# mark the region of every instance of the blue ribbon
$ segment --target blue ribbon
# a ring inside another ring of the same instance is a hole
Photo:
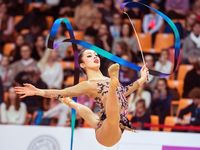
[[[68,19],[66,18],[60,18],[55,21],[51,29],[50,34],[48,41],[48,48],[53,49],[58,46],[59,46],[59,43],[54,43],[55,37],[59,27],[62,23],[64,23],[68,32],[69,32],[70,38],[63,41],[61,42],[71,42],[73,48],[74,54],[75,72],[74,79],[75,77],[74,84],[77,84],[79,80],[79,72],[78,55],[77,44],[80,45],[85,48],[93,50],[98,54],[108,59],[121,65],[137,71],[141,71],[141,67],[133,63],[127,61],[110,53],[105,50],[101,48],[84,41],[78,40],[75,39],[72,26]],[[172,73],[177,69],[178,64],[178,60],[180,52],[180,37],[177,29],[175,25],[170,18],[169,19],[166,15],[159,11],[145,4],[137,2],[126,2],[121,4],[121,9],[126,8],[124,7],[131,8],[135,6],[135,5],[139,5],[144,6],[150,9],[161,16],[169,25],[172,29],[174,33],[175,37],[175,44],[174,49],[175,47],[174,67]],[[73,108],[72,110],[71,123],[72,130],[71,131],[71,139],[70,150],[74,149],[73,148],[73,143],[74,131],[76,116],[76,112]],[[162,77],[164,76],[171,75],[169,74],[168,74],[153,70],[149,70],[149,74]],[[77,102],[77,100],[76,96],[72,99]]]

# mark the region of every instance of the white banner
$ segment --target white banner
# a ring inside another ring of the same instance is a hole
[[[128,132],[124,133],[121,140],[118,144],[111,148],[104,147],[99,144],[96,140],[95,135],[95,131],[92,129],[79,129],[81,128],[75,130],[74,141],[74,150],[200,150],[200,134],[184,133],[172,133],[154,132],[148,131]],[[71,128],[56,127],[36,126],[20,126],[4,125],[0,125],[0,150],[70,150],[70,142]]]

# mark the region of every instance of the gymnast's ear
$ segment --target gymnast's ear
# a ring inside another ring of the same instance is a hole
[[[80,66],[83,70],[85,68],[85,64],[84,63],[80,63]]]

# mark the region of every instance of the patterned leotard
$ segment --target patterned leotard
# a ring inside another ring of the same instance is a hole
[[[124,94],[128,89],[128,87],[125,87],[121,85],[117,88],[116,92],[119,100],[119,102],[121,106],[120,117],[120,127],[122,131],[122,133],[125,129],[128,130],[133,131],[134,129],[131,124],[131,123],[126,116],[128,112],[127,113],[128,106],[128,102]],[[106,94],[107,94],[109,89],[109,84],[110,80],[109,78],[106,80],[96,80],[97,90],[98,94],[95,98],[95,101],[97,105],[100,109],[99,115],[100,119],[100,120],[97,126],[97,130],[102,124],[102,123],[106,118],[105,108],[103,103],[103,99]]]

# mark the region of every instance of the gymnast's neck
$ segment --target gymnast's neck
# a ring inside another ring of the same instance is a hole
[[[86,72],[88,80],[93,80],[96,79],[94,80],[98,79],[102,79],[106,77],[103,75],[99,69],[88,69]]]

